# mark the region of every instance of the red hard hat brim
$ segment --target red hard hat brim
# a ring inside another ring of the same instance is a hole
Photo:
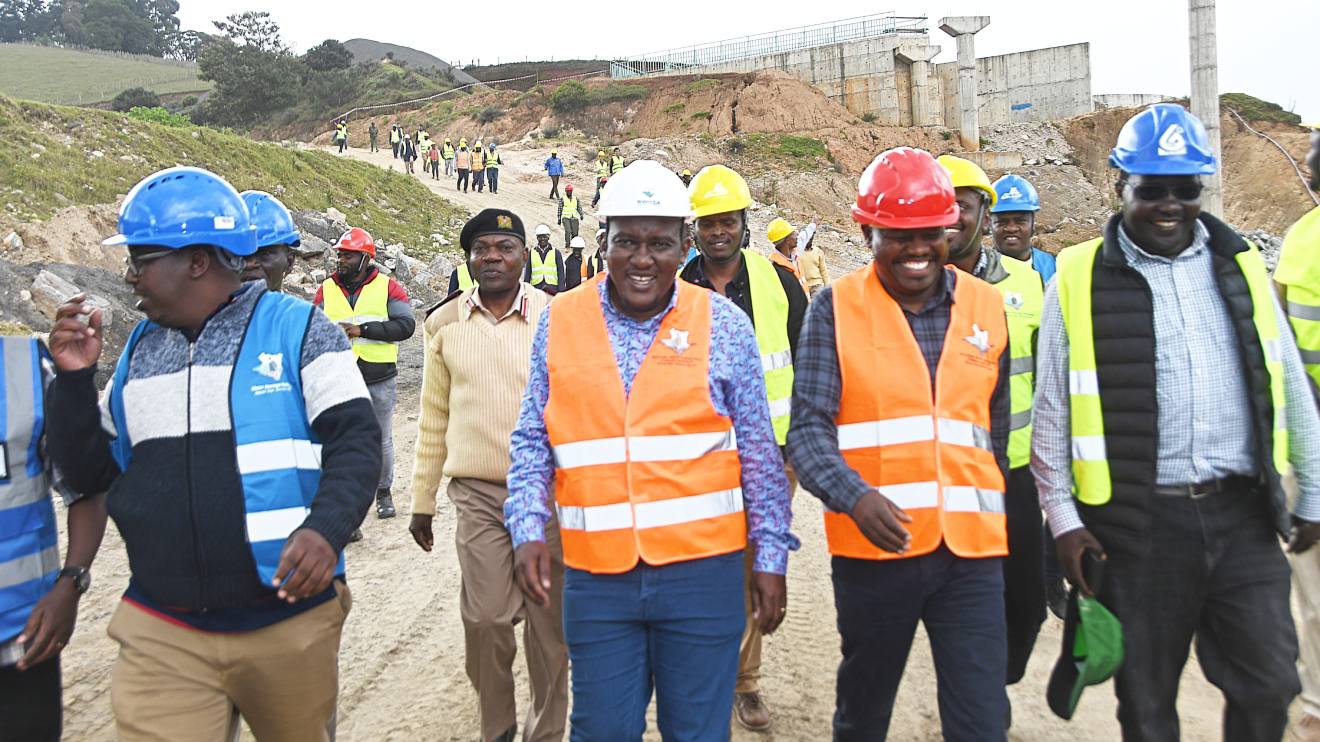
[[[926,229],[938,227],[949,227],[957,223],[959,213],[956,208],[950,213],[932,216],[883,218],[865,211],[855,205],[851,207],[853,219],[860,224],[886,229]]]

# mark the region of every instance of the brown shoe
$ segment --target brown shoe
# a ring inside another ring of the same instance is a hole
[[[762,701],[759,691],[748,693],[735,693],[734,711],[737,722],[745,729],[756,732],[762,732],[769,729],[771,722],[770,713]]]

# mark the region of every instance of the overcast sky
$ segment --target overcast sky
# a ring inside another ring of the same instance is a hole
[[[183,28],[214,32],[211,21],[236,12],[270,8],[287,41],[299,52],[328,38],[345,39],[360,37],[417,48],[456,64],[571,58],[618,58],[682,46],[848,18],[888,10],[904,16],[929,16],[931,42],[944,48],[937,62],[954,58],[954,40],[938,30],[938,19],[946,15],[989,15],[992,23],[975,37],[978,57],[1081,42],[1091,42],[1092,93],[1155,93],[1186,95],[1189,89],[1188,14],[1186,0],[1018,0],[1014,2],[912,1],[875,4],[865,0],[834,0],[828,3],[759,3],[680,0],[652,3],[594,0],[521,0],[468,4],[374,3],[357,0],[282,0],[278,3],[259,3],[248,0],[180,0]],[[1307,120],[1320,121],[1320,84],[1313,74],[1320,70],[1320,0],[1221,0],[1218,5],[1219,90],[1249,93],[1300,113]],[[804,10],[799,17],[775,7]]]

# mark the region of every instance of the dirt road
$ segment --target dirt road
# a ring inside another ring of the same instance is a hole
[[[349,546],[347,557],[354,604],[342,641],[339,739],[351,742],[477,740],[476,702],[463,670],[463,642],[458,610],[459,573],[454,555],[452,509],[442,496],[435,522],[437,546],[432,554],[421,553],[407,533],[410,472],[415,437],[420,375],[420,340],[415,337],[401,347],[399,399],[394,424],[398,462],[394,489],[400,517],[382,522],[370,514],[363,527],[366,540]],[[829,570],[818,501],[803,490],[796,497],[795,529],[804,546],[791,557],[789,572],[790,609],[784,626],[765,644],[763,694],[775,717],[772,734],[758,735],[734,728],[735,741],[828,739],[838,647]],[[81,624],[64,656],[66,739],[90,742],[115,739],[109,696],[110,671],[117,650],[104,631],[128,578],[124,550],[112,528],[94,568],[95,585],[81,604]],[[1060,644],[1060,622],[1050,618],[1045,625],[1025,681],[1009,691],[1014,705],[1012,740],[1095,742],[1118,739],[1111,688],[1103,685],[1086,693],[1074,722],[1064,723],[1048,711],[1043,691]],[[940,739],[932,660],[924,635],[917,636],[895,712],[891,738],[899,742]],[[545,199],[545,181],[537,177],[544,150],[506,151],[506,179],[498,197],[481,194],[454,197],[446,181],[439,192],[472,209],[498,200],[519,211],[530,224],[553,217],[553,203]],[[1220,697],[1192,663],[1183,680],[1181,708],[1185,740],[1218,740]],[[362,157],[389,166],[391,154]],[[855,261],[844,257],[836,262],[840,270]],[[658,740],[652,719],[647,740]],[[526,695],[524,671],[521,692]]]

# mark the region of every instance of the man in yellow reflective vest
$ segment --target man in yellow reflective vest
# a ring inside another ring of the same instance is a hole
[[[539,224],[535,229],[536,242],[529,250],[529,258],[524,276],[524,281],[541,290],[553,295],[559,292],[564,285],[565,270],[562,255],[550,242],[551,231],[547,225]]]
[[[1320,206],[1301,218],[1286,235],[1274,277],[1279,298],[1287,314],[1305,366],[1313,384],[1320,384]],[[1309,534],[1292,544],[1293,586],[1297,593],[1301,616],[1300,628],[1302,703],[1303,715],[1292,727],[1292,738],[1302,742],[1320,741],[1320,550],[1308,550],[1314,537]],[[1310,188],[1320,193],[1320,122],[1311,125],[1310,148],[1307,160],[1310,172]],[[1295,490],[1296,480],[1289,477],[1284,484]]]
[[[695,234],[700,254],[685,265],[679,277],[728,298],[754,322],[777,444],[784,446],[790,418],[793,371],[792,359],[809,300],[794,273],[747,248],[751,234],[745,215],[753,200],[745,180],[736,172],[722,165],[713,165],[700,171],[689,186],[689,195],[695,218]],[[735,717],[742,726],[758,732],[769,728],[770,714],[759,692],[762,638],[749,601],[746,628],[740,654],[740,666],[734,701]],[[790,496],[796,485],[786,464]],[[751,570],[751,555],[748,551],[747,570]]]
[[[392,148],[394,159],[398,159],[400,155],[400,146],[403,136],[402,130],[397,122],[391,125],[390,136],[390,141]]]
[[[330,320],[340,325],[350,339],[357,364],[367,386],[381,435],[383,460],[376,493],[376,509],[379,518],[392,518],[396,514],[392,499],[393,464],[392,413],[396,398],[398,343],[411,337],[415,330],[415,321],[408,292],[396,280],[380,272],[374,264],[376,250],[373,238],[363,229],[355,227],[347,231],[335,245],[338,261],[337,270],[318,287],[313,303],[321,307]]]
[[[441,152],[441,156],[445,163],[445,175],[452,178],[455,174],[455,161],[456,153],[449,137],[445,137]]]
[[[594,163],[596,183],[596,187],[595,194],[593,198],[593,206],[599,201],[601,190],[611,174],[611,166],[605,150],[598,150],[597,157]]]
[[[624,158],[620,155],[617,147],[613,147],[611,151],[610,168],[610,175],[613,175],[621,171],[625,165]]]
[[[1201,211],[1199,176],[1214,173],[1218,165],[1201,121],[1176,104],[1153,104],[1123,126],[1108,162],[1120,171],[1116,187],[1122,210],[1108,221],[1102,237],[1062,251],[1046,294],[1039,333],[1031,463],[1065,575],[1077,590],[1097,597],[1122,623],[1125,652],[1114,682],[1125,741],[1178,739],[1177,688],[1194,638],[1203,675],[1225,695],[1223,737],[1234,740],[1279,740],[1285,731],[1290,703],[1299,690],[1296,635],[1289,603],[1289,567],[1277,540],[1298,525],[1298,549],[1314,540],[1320,520],[1320,423],[1304,367],[1258,251],[1222,221]],[[1291,463],[1301,491],[1291,513],[1280,480]],[[1085,563],[1104,560],[1100,585]]]
[[[564,197],[558,202],[557,217],[557,223],[563,227],[564,233],[564,241],[566,245],[571,242],[572,238],[579,235],[580,222],[583,216],[583,210],[580,200],[574,193],[574,185],[566,184],[564,190]]]
[[[972,161],[945,154],[937,160],[949,174],[959,206],[959,220],[950,231],[950,264],[995,286],[1002,296],[1010,336],[1009,363],[1011,412],[1008,450],[1009,464],[1005,500],[1009,553],[1004,562],[1005,603],[1008,646],[1007,685],[1013,685],[1022,680],[1046,612],[1043,524],[1035,482],[1029,468],[1035,344],[1044,294],[1044,281],[1029,262],[1019,261],[983,244],[983,237],[990,223],[989,212],[997,203],[997,193],[985,172]]]

